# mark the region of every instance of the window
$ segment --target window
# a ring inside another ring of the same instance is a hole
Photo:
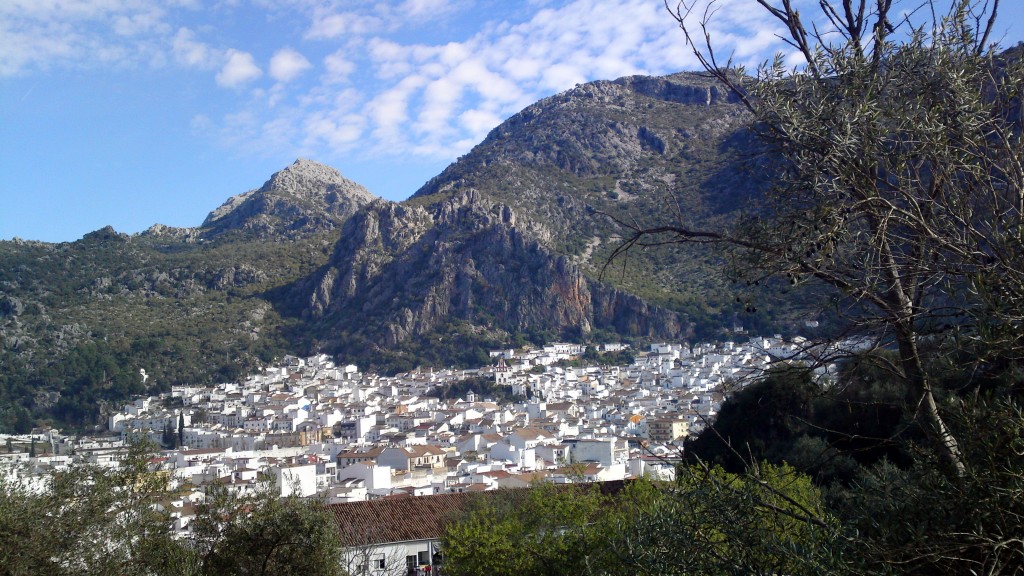
[[[406,560],[407,568],[415,568],[417,565],[417,556],[415,555],[407,555]]]
[[[379,555],[374,561],[374,565],[377,569],[382,570],[386,569],[386,560],[384,555]]]
[[[430,556],[429,551],[420,551],[418,554],[418,561],[420,565],[430,564]]]

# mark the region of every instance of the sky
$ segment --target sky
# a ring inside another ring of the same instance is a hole
[[[184,227],[199,226],[207,214],[231,196],[252,190],[300,156],[327,164],[388,200],[403,200],[480,141],[502,121],[535,101],[585,82],[637,74],[663,74],[699,68],[661,0],[95,0],[0,0],[0,238],[66,242],[108,225],[122,232],[137,233],[156,223]],[[777,24],[750,0],[719,0],[712,27],[720,52],[752,67],[782,49]],[[1024,1],[1004,0],[997,31],[1004,46],[1024,39]]]

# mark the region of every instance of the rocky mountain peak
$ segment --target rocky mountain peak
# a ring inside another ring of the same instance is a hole
[[[116,231],[112,226],[108,225],[100,229],[87,233],[82,237],[82,241],[90,241],[94,242],[107,241],[126,241],[130,239],[130,235]]]
[[[327,197],[331,194],[342,194],[362,199],[368,202],[376,197],[365,188],[357,183],[346,178],[335,168],[311,160],[299,158],[289,166],[275,173],[258,191],[263,192],[277,192],[288,193],[303,198]]]
[[[337,227],[362,207],[377,198],[363,186],[342,176],[339,171],[329,166],[307,159],[298,159],[291,165],[273,174],[262,187],[230,198],[218,208],[210,213],[203,224],[206,236],[218,236],[226,232],[239,230],[261,236],[284,235],[290,237],[301,236]]]

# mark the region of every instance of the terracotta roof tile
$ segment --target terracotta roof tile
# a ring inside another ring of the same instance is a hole
[[[462,510],[476,494],[451,493],[417,497],[390,498],[332,505],[328,506],[338,524],[344,546],[350,546],[431,539],[439,539],[448,521]]]
[[[451,493],[414,497],[406,495],[367,501],[328,505],[328,510],[335,516],[343,546],[356,546],[385,543],[440,539],[448,522],[457,517],[479,498],[524,498],[529,489],[504,489],[495,491]],[[626,485],[622,480],[598,484],[603,494],[616,494]],[[579,485],[570,484],[558,488],[564,490],[578,489]],[[531,479],[536,478],[540,474],[532,474]]]

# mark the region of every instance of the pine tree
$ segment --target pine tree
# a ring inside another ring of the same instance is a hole
[[[184,445],[184,431],[185,427],[184,416],[183,412],[179,412],[178,424],[177,439],[175,449]]]

